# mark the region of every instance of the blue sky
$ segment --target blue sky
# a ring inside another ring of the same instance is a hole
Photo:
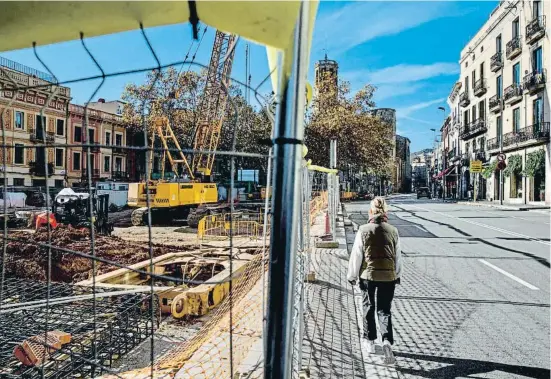
[[[457,2],[445,1],[363,2],[321,1],[314,34],[311,66],[327,52],[329,58],[338,60],[340,78],[350,81],[352,89],[356,90],[368,83],[378,87],[375,98],[378,107],[396,107],[398,119],[397,132],[410,138],[412,152],[431,146],[433,134],[429,128],[439,128],[445,115],[437,106],[446,106],[446,98],[459,73],[459,52],[484,23],[498,1]],[[139,31],[86,39],[87,45],[106,73],[151,67],[156,64]],[[98,74],[99,72],[78,41],[37,48],[38,53],[60,81],[69,80]],[[191,42],[190,26],[186,24],[147,29],[147,33],[162,65],[183,60]],[[142,82],[144,73],[108,78],[93,100],[99,98],[118,99],[127,82]],[[266,56],[263,47],[251,44],[251,72],[253,85],[261,82],[268,73]],[[87,101],[99,84],[98,80],[71,84],[73,102],[81,104]],[[5,52],[0,55],[31,67],[46,71],[34,56],[32,48],[10,52]],[[238,44],[232,77],[245,81],[245,42]],[[207,65],[215,31],[209,29],[198,51],[196,61]],[[263,93],[270,90],[269,80],[262,88]]]

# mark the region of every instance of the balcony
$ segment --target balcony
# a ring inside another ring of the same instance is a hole
[[[486,121],[480,118],[475,120],[468,125],[466,125],[461,129],[460,136],[461,140],[467,140],[477,136],[486,132],[487,128]]]
[[[51,143],[53,143],[55,140],[55,133],[53,132],[49,132],[49,130],[46,134],[46,142]]]
[[[520,36],[517,36],[508,42],[506,46],[506,58],[510,60],[513,59],[519,55],[522,51],[522,41]]]
[[[116,146],[112,148],[112,153],[114,154],[121,155],[125,154],[125,149],[121,146]]]
[[[121,180],[125,181],[128,180],[129,176],[127,172],[125,171],[112,171],[112,173],[111,178],[114,180]]]
[[[470,161],[470,155],[467,151],[467,153],[463,153],[460,158],[461,158],[461,165],[464,166],[468,166]]]
[[[482,150],[479,149],[479,150],[474,151],[474,160],[485,162],[487,160],[486,155],[486,151]]]
[[[489,139],[487,142],[487,150],[490,151],[499,150],[500,148],[500,142],[499,137],[494,137],[496,138]]]
[[[459,104],[461,107],[465,107],[469,105],[470,103],[468,91],[468,89],[466,89],[466,91],[460,94],[459,99]]]
[[[536,70],[530,73],[523,78],[523,83],[525,91],[526,89],[531,95],[537,92],[545,87],[546,77],[546,69]]]
[[[92,169],[91,175],[92,177],[92,179],[98,179],[100,176],[100,170],[98,169]],[[83,169],[82,171],[82,175],[81,175],[83,179],[87,179],[88,177],[88,171],[87,169]]]
[[[509,150],[516,149],[520,145],[524,146],[529,145],[533,143],[545,142],[549,142],[550,138],[550,122],[540,122],[540,123],[529,126],[519,130],[518,132],[511,132],[504,135],[503,146],[504,150]]]
[[[484,95],[487,91],[486,81],[483,77],[475,82],[474,89],[474,95],[478,97]]]
[[[532,21],[530,21],[526,27],[526,41],[528,44],[532,44],[545,35],[545,29],[546,23],[545,16],[535,17]]]
[[[500,52],[498,52],[492,56],[490,60],[490,69],[492,72],[496,72],[497,71],[503,67],[503,62],[502,53]]]
[[[457,155],[457,153],[456,149],[451,149],[447,154],[447,159],[448,163],[451,163],[456,161],[460,159],[460,156]]]
[[[495,113],[499,112],[502,108],[502,102],[501,98],[498,98],[498,95],[493,95],[489,100],[489,110]]]
[[[523,92],[522,87],[518,84],[513,84],[505,88],[503,98],[505,104],[512,104],[522,100]]]
[[[47,165],[47,169],[45,166],[45,162],[41,161],[30,161],[29,164],[29,174],[33,176],[44,177],[46,176],[46,169],[47,171],[47,175],[49,176],[53,175],[55,171],[54,164],[53,162],[49,162]]]

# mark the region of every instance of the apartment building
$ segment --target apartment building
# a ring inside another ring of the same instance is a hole
[[[513,203],[550,202],[549,123],[550,119],[549,92],[547,77],[551,48],[549,41],[549,27],[546,23],[546,16],[549,12],[551,3],[546,1],[510,1],[501,3],[491,14],[489,19],[462,51],[460,59],[461,69],[460,79],[447,100],[452,110],[452,123],[459,126],[459,151],[454,152],[460,157],[460,194],[465,197],[469,187],[477,179],[481,196],[492,201],[499,201],[501,191],[504,202]],[[469,161],[480,160],[494,168],[499,153],[505,154],[510,170],[505,172],[495,171],[488,180],[469,172]],[[500,188],[501,175],[503,180],[502,192]]]
[[[7,186],[31,186],[42,187],[46,186],[46,173],[48,173],[48,185],[52,187],[63,187],[66,179],[66,165],[63,147],[59,149],[53,146],[57,144],[64,145],[67,141],[67,130],[66,126],[67,110],[71,97],[69,88],[56,85],[56,80],[48,74],[0,57],[0,114],[3,114],[1,122],[6,145],[6,157],[3,157],[3,149],[0,149],[0,182]],[[17,88],[25,88],[25,90],[17,90]],[[4,178],[4,171],[6,175],[6,182]]]
[[[82,106],[71,104],[69,108],[69,143],[76,145],[68,148],[68,156],[67,163],[68,181],[70,185],[83,181],[87,181],[90,176],[93,182],[105,180],[119,180],[124,181],[128,180],[127,167],[127,153],[125,148],[127,144],[127,131],[120,115],[115,114],[91,108],[86,109]],[[79,146],[79,144],[90,145],[90,158],[89,163],[87,155],[88,148]]]

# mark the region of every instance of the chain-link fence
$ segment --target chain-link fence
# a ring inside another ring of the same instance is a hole
[[[194,24],[196,38],[181,61],[164,64],[148,31],[141,26],[134,35],[145,47],[153,66],[110,71],[89,47],[87,36],[80,32],[79,51],[99,74],[80,72],[78,78],[65,79],[61,70],[53,69],[42,59],[43,50],[34,45],[32,52],[44,73],[8,60],[0,59],[0,106],[3,226],[0,286],[0,377],[18,378],[111,376],[116,377],[176,376],[186,378],[234,378],[239,375],[259,376],[264,372],[269,258],[273,221],[282,216],[274,212],[271,197],[281,196],[281,177],[271,180],[271,173],[282,160],[281,145],[298,146],[291,134],[290,141],[269,138],[274,120],[263,116],[272,103],[261,89],[271,73],[252,84],[249,71],[244,82],[231,75],[231,64],[238,53],[237,37]],[[298,220],[292,323],[292,371],[297,374],[300,368],[304,290],[312,213],[322,212],[327,203],[327,184],[312,196],[312,174],[305,166],[300,169],[301,188],[299,213],[288,203],[289,214]],[[128,101],[96,99],[109,84],[120,78],[139,81],[127,87]],[[204,37],[215,36],[209,65],[195,61]],[[264,183],[255,180],[250,192],[237,171],[249,168],[263,171]],[[83,105],[71,104],[73,87],[86,86],[90,92]],[[247,59],[251,52],[249,44],[242,44]],[[220,187],[227,189],[224,199]]]

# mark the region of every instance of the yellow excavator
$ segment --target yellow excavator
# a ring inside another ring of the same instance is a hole
[[[177,218],[187,220],[189,226],[196,227],[200,219],[206,214],[216,209],[221,210],[228,204],[218,204],[218,186],[211,180],[212,169],[226,110],[230,77],[237,40],[235,35],[216,31],[215,39],[207,74],[205,88],[199,103],[199,117],[193,145],[194,153],[191,165],[183,152],[167,117],[161,116],[154,121],[152,137],[152,147],[156,136],[162,141],[163,149],[161,180],[151,181],[151,163],[147,178],[148,182],[129,183],[128,206],[136,208],[131,215],[132,225],[147,225],[147,192],[149,192],[149,201],[153,222],[160,220],[165,223]],[[168,181],[164,179],[164,169],[167,158],[176,177]],[[178,168],[183,166],[185,175],[180,176]],[[148,160],[153,161],[153,149]]]

